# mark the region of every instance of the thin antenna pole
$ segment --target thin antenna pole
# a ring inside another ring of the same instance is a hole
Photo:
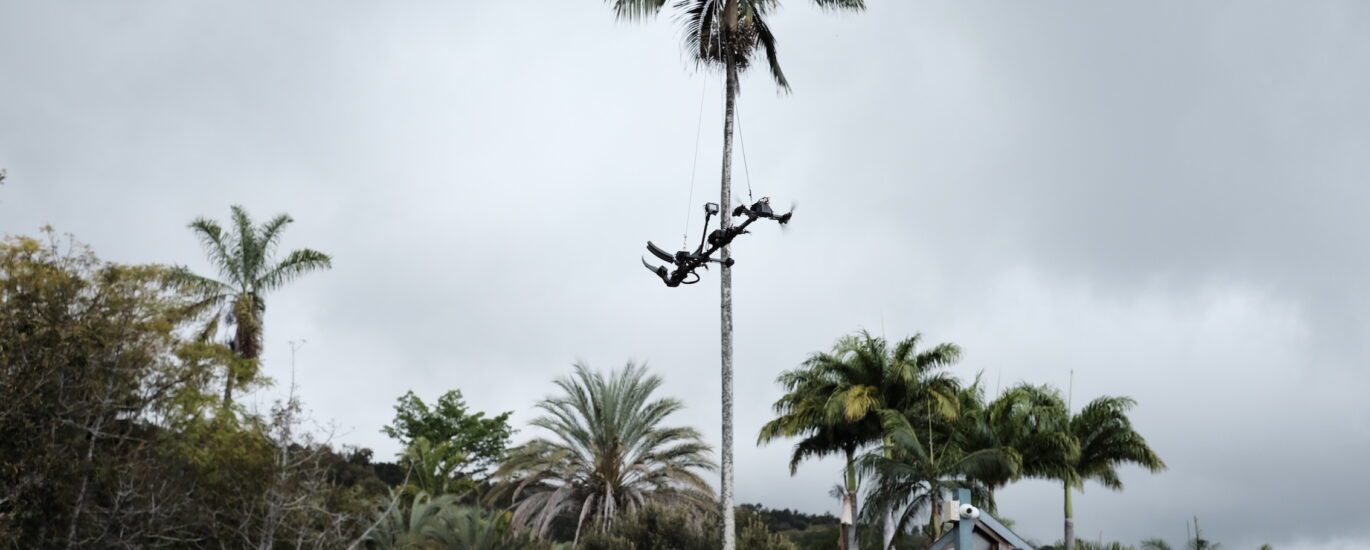
[[[291,350],[291,391],[293,396],[293,394],[295,384],[296,362],[296,352],[306,344],[308,340],[302,339],[297,341],[293,340],[288,342]]]
[[[1074,371],[1075,370],[1071,369],[1070,374],[1068,390],[1068,413],[1073,413],[1073,391]]]

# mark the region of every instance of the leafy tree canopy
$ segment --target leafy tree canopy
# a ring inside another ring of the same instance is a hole
[[[475,476],[494,466],[502,459],[513,431],[508,422],[511,411],[487,418],[484,412],[470,410],[459,389],[444,393],[432,407],[411,391],[397,400],[395,417],[391,425],[383,428],[383,433],[397,440],[408,448],[421,438],[433,444],[447,444],[451,450],[467,454],[467,463],[460,473]]]

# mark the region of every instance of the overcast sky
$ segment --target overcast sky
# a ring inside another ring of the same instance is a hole
[[[1127,468],[1121,494],[1090,485],[1074,504],[1080,536],[1130,542],[1159,535],[1179,544],[1192,515],[1226,548],[1370,548],[1370,404],[1370,312],[1370,3],[1359,1],[942,2],[874,0],[865,14],[830,14],[794,0],[772,19],[793,94],[780,96],[762,71],[745,77],[739,107],[748,166],[737,164],[736,193],[773,196],[778,206],[801,205],[789,232],[766,226],[735,245],[738,500],[816,512],[837,511],[826,491],[840,478],[837,461],[806,463],[792,479],[785,468],[790,446],[751,444],[779,391],[773,378],[843,334],[862,328],[894,338],[916,332],[966,348],[961,375],[984,374],[992,389],[1022,380],[1066,387],[1074,370],[1074,402],[1112,393],[1136,397],[1135,422],[1171,468],[1159,476]],[[0,164],[11,175],[0,191],[0,233],[33,233],[44,223],[74,234],[109,260],[207,265],[185,224],[199,214],[224,219],[235,202],[262,218],[285,211],[296,217],[284,241],[334,254],[334,270],[309,276],[268,298],[266,372],[288,382],[291,340],[302,340],[296,377],[313,418],[339,426],[338,440],[392,454],[398,448],[379,433],[397,396],[412,388],[427,399],[457,387],[478,410],[510,411],[520,427],[576,359],[604,369],[646,360],[688,408],[675,419],[718,439],[717,277],[711,272],[694,288],[666,289],[639,265],[645,239],[675,247],[687,214],[717,197],[722,88],[683,59],[673,18],[620,24],[602,1],[292,2],[0,2]],[[1062,491],[1046,482],[1023,482],[1003,492],[999,506],[1026,537],[1052,542],[1060,537]],[[701,100],[704,114],[693,197],[691,177]]]

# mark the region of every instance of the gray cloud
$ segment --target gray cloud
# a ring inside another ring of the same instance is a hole
[[[1184,520],[1197,513],[1211,535],[1235,547],[1354,548],[1370,544],[1370,480],[1358,464],[1370,448],[1370,416],[1359,395],[1367,385],[1367,208],[1370,149],[1369,7],[1347,3],[874,3],[867,14],[833,16],[793,1],[774,21],[795,94],[778,98],[760,73],[746,78],[741,108],[748,169],[755,192],[801,204],[792,231],[759,231],[737,247],[739,497],[812,511],[833,510],[825,490],[838,479],[836,462],[806,464],[790,479],[784,444],[754,449],[749,442],[778,393],[773,376],[855,328],[957,341],[970,351],[962,370],[998,385],[1024,380],[1066,384],[1074,370],[1076,401],[1107,393],[1137,397],[1136,420],[1172,467],[1162,476],[1126,471],[1124,494],[1090,487],[1076,504],[1081,534],[1133,541],[1153,535],[1179,540]],[[280,381],[289,377],[288,340],[307,338],[296,374],[316,418],[337,420],[347,442],[395,450],[378,432],[398,394],[461,388],[480,409],[513,410],[519,423],[573,359],[608,368],[631,358],[649,361],[690,407],[680,418],[717,438],[716,282],[668,292],[636,265],[644,239],[675,243],[684,224],[701,90],[705,115],[693,204],[715,195],[720,125],[718,78],[695,72],[679,54],[675,27],[664,18],[646,25],[618,25],[602,3],[209,3],[148,2],[136,5],[29,3],[0,6],[0,163],[11,175],[0,193],[0,232],[30,232],[45,222],[74,233],[112,260],[204,264],[184,224],[195,215],[222,216],[236,202],[263,216],[285,210],[299,219],[286,240],[335,253],[337,266],[273,296],[268,315],[267,370]],[[1029,537],[1059,537],[1060,490],[1030,481],[1006,490],[1001,505]]]

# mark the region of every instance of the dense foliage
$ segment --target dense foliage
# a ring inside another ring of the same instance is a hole
[[[364,498],[382,488],[373,477],[350,469],[356,458],[343,455],[297,430],[298,406],[285,402],[266,415],[216,415],[220,402],[214,389],[232,355],[224,346],[184,338],[195,298],[169,282],[167,269],[155,266],[127,266],[102,262],[84,246],[48,235],[46,239],[8,238],[0,243],[0,547],[38,548],[247,546],[269,548],[284,540],[331,546],[355,539],[364,527]]]
[[[542,549],[715,548],[720,537],[718,507],[702,474],[714,468],[708,448],[693,428],[668,424],[683,403],[657,394],[663,381],[638,364],[603,373],[578,364],[571,375],[555,381],[558,392],[538,403],[540,436],[508,450],[510,413],[472,411],[454,388],[429,405],[411,391],[400,397],[387,432],[404,446],[395,463],[376,461],[369,449],[336,447],[306,425],[294,394],[264,411],[227,406],[224,385],[247,390],[267,383],[240,350],[205,336],[203,287],[187,285],[185,269],[103,263],[87,247],[47,232],[42,239],[11,237],[0,242],[0,548],[401,548]],[[1130,463],[1157,470],[1165,466],[1131,425],[1128,398],[1100,397],[1072,414],[1055,388],[1024,384],[987,401],[978,382],[965,385],[948,370],[960,354],[950,343],[921,350],[917,336],[891,344],[860,332],[780,377],[786,392],[760,439],[799,438],[790,467],[809,457],[834,454],[850,459],[836,494],[854,505],[858,481],[866,486],[864,512],[845,536],[836,517],[747,505],[735,510],[739,549],[786,550],[829,548],[861,537],[860,549],[924,547],[942,531],[936,512],[952,490],[966,486],[992,512],[994,491],[1025,477],[1056,480],[1072,491],[1088,480],[1121,489],[1117,468]],[[1186,545],[1197,550],[1217,546],[1196,534]],[[1141,547],[1165,548],[1158,538]]]
[[[510,411],[487,418],[483,412],[471,411],[463,399],[460,390],[452,390],[443,394],[431,407],[411,391],[399,398],[395,407],[396,413],[391,425],[383,428],[383,432],[407,447],[422,439],[432,445],[449,445],[454,451],[464,454],[464,464],[459,465],[455,474],[476,477],[493,467],[502,459],[513,431],[508,422]]]

